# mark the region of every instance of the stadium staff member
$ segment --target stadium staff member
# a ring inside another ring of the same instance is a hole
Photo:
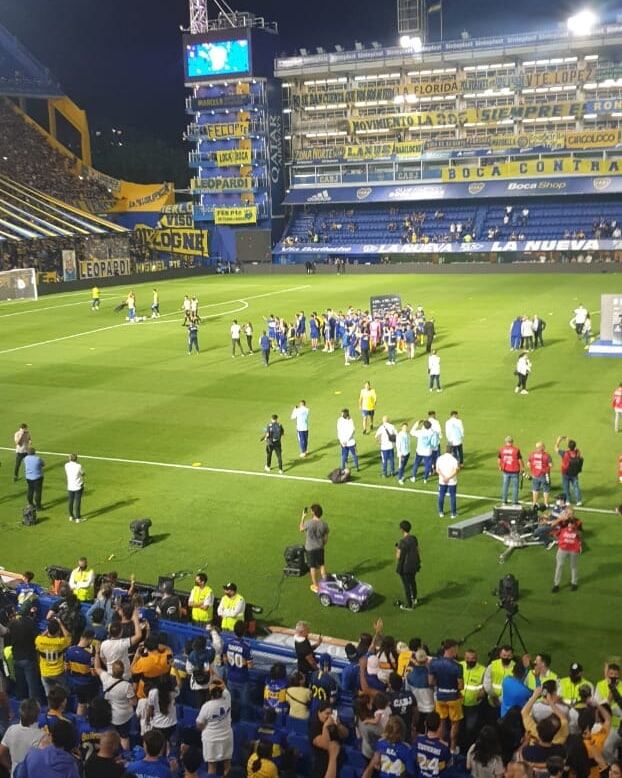
[[[266,464],[264,468],[266,472],[270,472],[272,459],[272,454],[275,453],[277,458],[279,474],[283,474],[282,447],[282,438],[285,433],[283,428],[278,419],[278,415],[273,414],[269,423],[266,427],[261,440],[266,442]]]
[[[84,473],[82,466],[78,461],[77,453],[72,453],[64,467],[67,481],[68,502],[69,520],[78,524],[81,520],[81,501],[83,493]]]
[[[37,455],[35,450],[31,445],[24,459],[25,476],[27,483],[27,501],[29,505],[34,506],[40,511],[42,508],[42,504],[43,472],[45,465],[44,461]]]
[[[80,602],[91,601],[94,599],[94,585],[95,577],[94,570],[88,567],[87,559],[83,557],[78,560],[78,567],[72,571],[68,582],[71,590]]]
[[[325,555],[324,550],[328,540],[329,528],[322,518],[323,512],[320,504],[312,504],[310,508],[311,518],[307,519],[307,507],[303,509],[298,531],[305,533],[305,552],[307,563],[310,569],[311,584],[310,589],[314,592],[318,591],[317,571],[319,567],[321,579],[326,578]]]
[[[585,687],[589,692],[589,696],[593,696],[594,688],[592,683],[583,677],[583,667],[580,663],[574,662],[569,669],[569,675],[561,678],[558,684],[558,692],[564,704],[570,707],[574,707],[582,702],[580,691],[581,687]]]
[[[204,626],[212,622],[213,616],[214,595],[211,587],[207,585],[207,574],[200,572],[195,575],[195,584],[191,591],[189,596],[188,605],[191,609],[191,616],[192,622],[199,626]]]
[[[512,486],[512,500],[513,504],[518,504],[519,500],[519,477],[524,465],[520,449],[513,445],[513,438],[507,435],[504,441],[504,446],[498,451],[499,468],[502,473],[502,493],[501,500],[506,505],[508,501],[508,494],[510,486]]]
[[[511,675],[514,667],[513,650],[510,645],[504,645],[500,647],[498,657],[490,662],[486,669],[483,680],[484,688],[487,694],[490,707],[497,710],[500,708],[502,700],[502,685],[505,677]]]
[[[545,507],[549,508],[550,478],[550,474],[552,463],[552,459],[546,450],[543,442],[537,442],[534,451],[529,454],[528,461],[531,478],[532,502],[534,506],[538,504],[539,493],[542,493],[544,503]]]
[[[21,463],[28,453],[28,451],[32,444],[30,432],[26,423],[22,423],[14,435],[15,450],[16,452],[14,472],[14,480],[15,482],[19,480],[19,471]]]
[[[567,560],[569,561],[571,570],[571,591],[576,591],[578,587],[578,562],[582,547],[581,534],[579,525],[571,509],[567,509],[566,514],[559,518],[561,525],[558,535],[558,549],[556,557],[556,565],[554,577],[553,593],[559,592],[560,584],[564,565]]]
[[[221,618],[221,629],[229,631],[233,631],[236,623],[240,621],[244,621],[244,616],[246,605],[244,598],[238,593],[236,583],[230,582],[223,585],[224,594],[219,603],[218,608],[218,614]]]
[[[614,410],[614,431],[617,432],[619,431],[619,427],[620,419],[622,416],[622,383],[620,383],[613,393],[612,398],[612,406]]]
[[[485,666],[479,663],[475,649],[466,649],[462,662],[464,687],[463,694],[464,734],[468,745],[470,746],[479,732],[483,710],[483,702],[486,696],[483,683],[484,675],[486,670]]]
[[[412,526],[407,519],[400,522],[399,527],[402,532],[402,539],[396,544],[396,571],[402,581],[406,601],[398,606],[403,610],[411,610],[417,603],[417,592],[416,575],[421,567],[421,563],[417,538],[410,534]]]

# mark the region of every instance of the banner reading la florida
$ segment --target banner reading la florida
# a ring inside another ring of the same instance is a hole
[[[611,159],[582,159],[560,158],[548,158],[546,159],[494,164],[480,167],[476,166],[459,166],[443,169],[442,174],[442,181],[463,181],[517,178],[525,176],[558,175],[582,175],[613,176],[622,175],[622,161]]]
[[[257,206],[250,206],[248,207],[238,207],[214,208],[214,222],[218,225],[256,223],[257,219]]]

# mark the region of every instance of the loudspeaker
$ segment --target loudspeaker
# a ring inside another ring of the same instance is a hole
[[[31,505],[24,506],[22,517],[22,524],[25,526],[33,526],[37,524],[37,518],[36,511],[35,507]]]
[[[151,538],[149,533],[149,529],[152,525],[152,521],[148,518],[132,521],[129,526],[132,536],[129,543],[130,547],[143,548],[151,542]]]
[[[284,576],[301,577],[308,573],[309,569],[306,563],[305,557],[304,546],[288,546],[284,552],[285,566],[283,572]]]

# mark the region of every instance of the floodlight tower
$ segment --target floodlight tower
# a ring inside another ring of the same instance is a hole
[[[210,25],[209,10],[209,0],[189,0],[190,22],[190,30],[191,34],[199,34],[208,32],[209,29],[215,26],[213,22]],[[236,13],[225,0],[212,0],[218,12],[216,22],[218,27],[235,27],[238,21]]]
[[[397,11],[398,31],[402,45],[405,46],[405,42],[408,38],[412,41],[419,39],[421,45],[425,44],[427,35],[427,17],[426,0],[397,0]]]

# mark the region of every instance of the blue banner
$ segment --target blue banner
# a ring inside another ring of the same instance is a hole
[[[416,255],[460,253],[464,254],[483,253],[518,253],[564,251],[578,252],[617,251],[622,250],[622,240],[570,239],[560,239],[558,240],[500,241],[459,242],[406,244],[400,243],[355,243],[329,244],[296,244],[289,246],[279,242],[273,251],[274,255],[310,256],[317,255],[335,255],[346,254],[354,256],[369,255]]]
[[[426,200],[470,199],[477,198],[522,197],[553,195],[580,195],[622,192],[622,176],[599,177],[578,176],[512,180],[479,181],[470,183],[455,183],[361,186],[349,186],[292,188],[285,198],[285,205],[313,205],[373,202],[406,202]]]

